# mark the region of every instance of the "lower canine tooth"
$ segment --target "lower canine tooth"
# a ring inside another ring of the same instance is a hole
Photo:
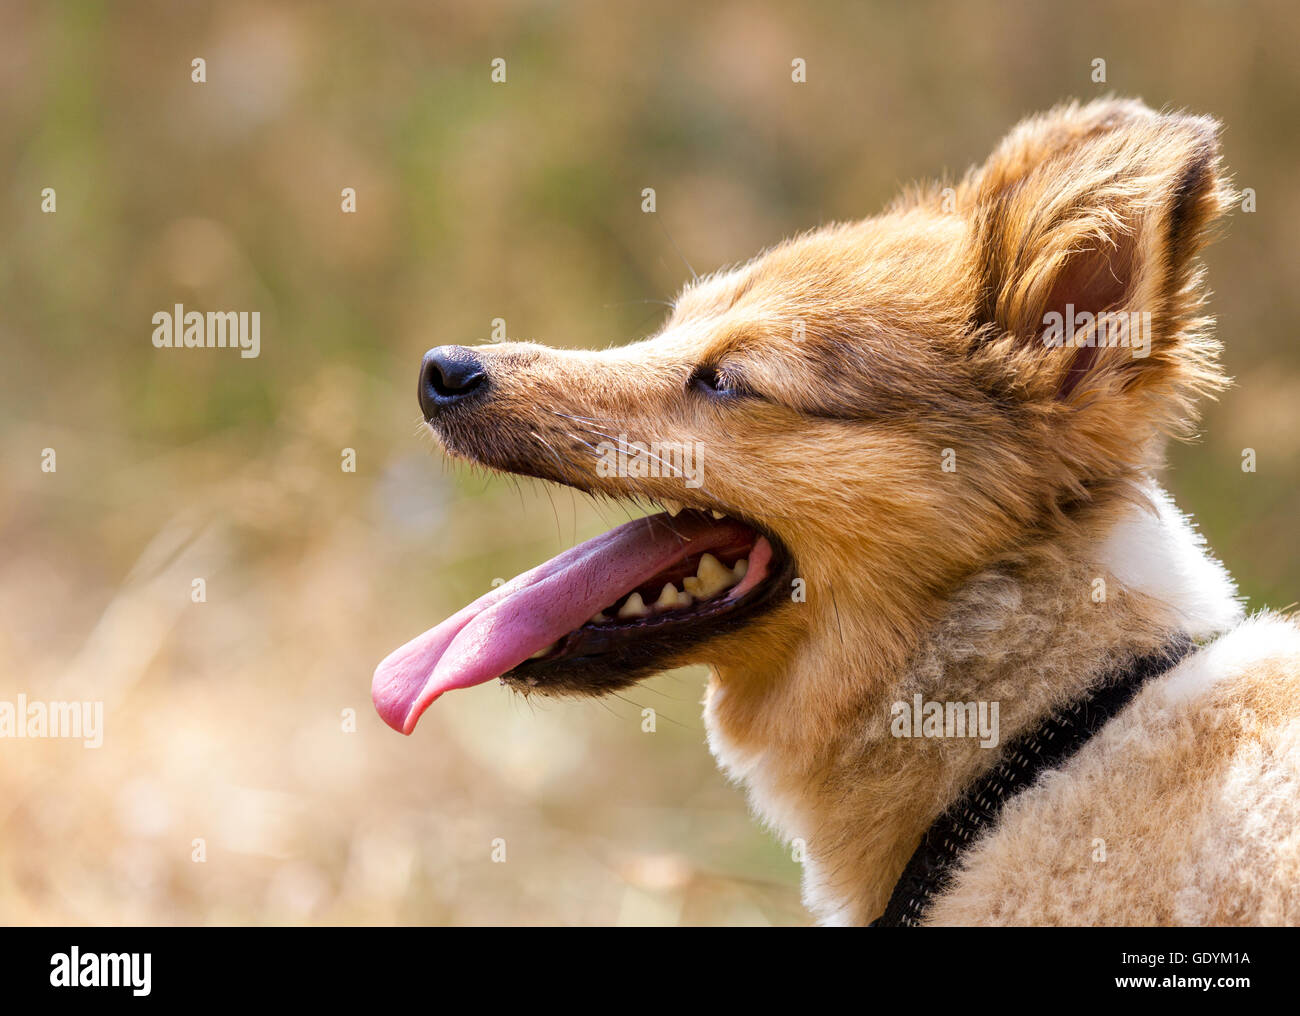
[[[670,610],[679,607],[679,594],[675,584],[669,583],[664,586],[658,599],[653,605],[655,610]]]
[[[619,619],[638,618],[647,616],[650,612],[646,606],[639,592],[633,592],[616,614]]]

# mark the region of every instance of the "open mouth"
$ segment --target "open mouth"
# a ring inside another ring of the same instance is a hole
[[[794,566],[779,540],[750,524],[712,512],[688,509],[639,518],[586,542],[512,579],[390,654],[375,671],[371,695],[383,720],[408,735],[426,708],[446,691],[480,684],[498,677],[519,687],[592,694],[617,689],[657,671],[690,661],[692,648],[746,624],[780,600]]]

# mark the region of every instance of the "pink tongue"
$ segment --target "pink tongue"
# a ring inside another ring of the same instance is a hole
[[[504,674],[681,558],[722,545],[749,531],[732,520],[717,522],[691,512],[671,521],[665,514],[634,520],[574,548],[500,586],[389,655],[376,669],[372,685],[372,699],[382,719],[395,729],[410,735],[423,711],[446,691],[480,684]]]

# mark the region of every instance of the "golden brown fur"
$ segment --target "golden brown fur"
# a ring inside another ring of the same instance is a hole
[[[1131,656],[1161,646],[1177,630],[1208,640],[1236,621],[1230,586],[1202,613],[1118,576],[1103,547],[1117,527],[1143,525],[1162,495],[1149,483],[1166,438],[1190,431],[1196,397],[1221,385],[1196,256],[1231,201],[1210,119],[1154,112],[1131,100],[1064,106],[1016,127],[987,162],[951,189],[920,188],[877,218],[830,226],[785,242],[745,265],[690,285],[655,338],[601,352],[568,352],[517,342],[480,349],[496,385],[492,427],[442,428],[444,445],[472,460],[617,496],[672,499],[758,521],[789,547],[808,594],[679,660],[713,665],[706,709],[712,747],[730,773],[748,785],[757,810],[784,835],[806,841],[808,903],[823,920],[863,922],[875,917],[924,829],[996,755],[970,740],[901,740],[889,735],[889,704],[918,692],[937,700],[1000,700],[1003,743]],[[1208,713],[1159,713],[1151,689],[1124,715],[1061,774],[1018,800],[933,915],[936,921],[1041,923],[1298,921],[1296,821],[1297,656],[1286,654],[1232,673],[1211,694],[1218,713],[1249,708],[1257,725],[1208,727]],[[621,438],[704,443],[704,484],[596,476],[592,445]],[[1122,308],[1151,313],[1150,356],[1124,348],[1048,349],[1040,339],[1045,315],[1068,304],[1094,312]],[[1291,793],[1290,804],[1230,805],[1218,794],[1227,773],[1249,772]],[[694,398],[687,381],[702,363],[731,371],[757,397],[718,403]],[[1242,812],[1269,826],[1247,850],[1224,847],[1222,821]],[[1159,533],[1184,551],[1185,524],[1166,511]],[[1239,871],[1196,865],[1198,855],[1227,848]],[[1111,843],[1110,862],[1089,862],[1096,837]],[[1099,576],[1112,591],[1102,604],[1089,597]]]

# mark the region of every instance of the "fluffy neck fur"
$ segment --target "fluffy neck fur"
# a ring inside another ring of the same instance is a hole
[[[895,738],[890,731],[891,705],[920,694],[925,701],[999,702],[1000,745],[1037,723],[1052,709],[1082,694],[1103,674],[1132,657],[1161,648],[1178,631],[1201,639],[1231,627],[1242,613],[1229,578],[1163,491],[1151,484],[1132,502],[1096,511],[1064,539],[1045,541],[970,577],[942,604],[939,616],[911,646],[889,645],[867,618],[840,607],[839,631],[814,651],[796,651],[791,670],[780,675],[719,668],[712,677],[705,709],[712,751],[729,775],[747,784],[755,810],[787,840],[802,841],[805,904],[824,923],[865,923],[878,915],[924,829],[1000,754],[971,738]],[[795,706],[797,690],[817,685],[812,668],[833,668],[844,675],[847,694],[814,713]],[[1098,577],[1106,583],[1105,602],[1093,601]],[[867,655],[861,646],[888,647]]]

